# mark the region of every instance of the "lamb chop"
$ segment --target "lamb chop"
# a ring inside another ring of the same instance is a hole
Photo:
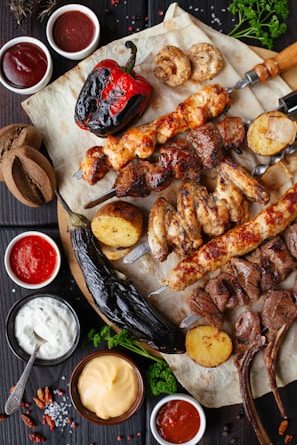
[[[279,289],[270,291],[265,299],[262,310],[260,315],[263,326],[266,328],[265,333],[268,342],[264,350],[264,362],[267,370],[271,388],[278,407],[283,418],[287,417],[285,409],[281,400],[276,381],[276,364],[277,354],[281,343],[285,335],[297,317],[297,307],[293,301],[292,296],[288,291]]]
[[[235,330],[235,362],[239,375],[239,384],[243,402],[243,406],[247,417],[251,424],[259,441],[260,445],[273,445],[267,433],[257,412],[252,394],[250,380],[250,371],[252,362],[256,354],[265,347],[266,338],[261,333],[261,327],[259,315],[248,310],[241,314],[236,323]]]

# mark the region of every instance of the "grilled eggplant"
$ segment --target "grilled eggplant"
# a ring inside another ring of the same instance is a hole
[[[164,353],[180,353],[185,352],[185,338],[180,329],[163,314],[156,309],[137,289],[133,281],[123,278],[123,276],[103,254],[98,240],[92,233],[89,220],[85,217],[71,211],[65,202],[63,204],[69,215],[68,230],[70,234],[72,246],[77,260],[83,274],[87,287],[93,298],[100,312],[120,329],[127,329],[134,338],[145,342],[152,348]]]

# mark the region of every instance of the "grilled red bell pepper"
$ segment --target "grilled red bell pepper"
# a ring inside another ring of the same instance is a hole
[[[135,73],[134,68],[136,58],[137,48],[133,42],[127,41],[124,46],[131,49],[131,55],[125,67],[120,67],[116,61],[109,59],[103,60],[95,66],[89,75],[80,93],[76,103],[75,112],[75,121],[80,128],[88,130],[101,137],[105,137],[111,134],[117,133],[127,127],[129,123],[142,115],[149,103],[152,93],[152,88],[145,78]]]

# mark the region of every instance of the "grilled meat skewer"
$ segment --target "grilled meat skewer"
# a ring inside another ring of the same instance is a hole
[[[129,129],[120,137],[108,136],[104,146],[93,147],[87,151],[85,159],[81,163],[80,170],[82,170],[82,179],[93,184],[102,179],[110,169],[118,171],[137,157],[141,159],[147,159],[153,154],[157,144],[164,144],[174,137],[183,132],[197,128],[204,124],[209,120],[219,116],[231,106],[232,102],[229,95],[224,88],[217,84],[206,86],[194,94],[178,105],[175,111],[166,115],[160,117],[150,123],[137,127]],[[90,178],[90,169],[92,170],[91,179]]]
[[[235,117],[227,117],[217,124],[209,122],[197,129],[189,132],[185,137],[160,148],[158,153],[159,157],[158,162],[153,163],[146,160],[141,160],[127,165],[120,169],[117,175],[113,189],[104,193],[85,205],[85,208],[91,208],[114,196],[119,197],[129,196],[140,197],[148,196],[153,191],[161,191],[168,187],[173,180],[196,181],[200,180],[200,168],[213,168],[224,158],[224,151],[233,148],[238,148],[244,140],[246,132],[241,118]],[[97,180],[96,170],[98,166],[99,180],[101,177],[100,156],[97,160],[93,148],[89,150],[90,156],[86,160],[85,179],[91,184],[95,184]],[[107,173],[103,168],[103,174]]]

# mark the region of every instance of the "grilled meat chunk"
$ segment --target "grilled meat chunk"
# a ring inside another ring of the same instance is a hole
[[[260,285],[259,287],[261,277],[260,273],[257,267],[252,263],[242,258],[238,258],[236,257],[231,259],[222,270],[236,277],[239,283],[248,296],[251,303],[257,301],[260,295]]]
[[[297,317],[297,308],[293,301],[292,296],[287,290],[271,290],[265,299],[262,310],[260,315],[263,326],[266,328],[265,333],[268,342],[264,350],[264,361],[268,374],[271,389],[274,395],[278,407],[283,418],[287,417],[286,412],[281,399],[277,385],[276,378],[276,360],[280,345],[285,335]]]
[[[222,161],[223,157],[223,150],[224,144],[223,139],[216,125],[212,122],[207,122],[207,123],[194,130],[190,131],[185,138],[190,141],[202,160],[202,165],[204,169],[209,169],[215,167],[218,163]]]
[[[255,265],[259,271],[260,275],[260,287],[263,292],[265,292],[271,289],[279,283],[279,275],[274,265],[271,261],[264,253],[259,247],[253,251],[250,255],[246,256],[247,260]]]
[[[189,300],[189,307],[193,313],[199,315],[205,319],[209,324],[218,328],[219,330],[222,326],[223,322],[223,315],[215,304],[213,300],[206,291],[198,287],[191,296]]]
[[[243,121],[240,117],[227,117],[217,124],[217,127],[223,139],[224,147],[226,149],[234,149],[239,148],[244,141],[246,136],[246,132]]]
[[[201,159],[193,148],[187,140],[181,139],[175,142],[174,142],[168,146],[164,146],[160,148],[159,153],[159,163],[165,171],[172,171],[175,179],[185,181],[193,181],[195,182],[200,180]]]
[[[297,266],[297,261],[293,257],[289,251],[285,243],[280,236],[278,236],[266,242],[261,246],[261,250],[274,266],[277,273],[279,282],[283,281]]]
[[[286,245],[290,252],[293,257],[297,259],[297,223],[295,223],[291,225],[284,231],[283,235]]]
[[[248,303],[248,296],[240,285],[236,277],[232,276],[227,273],[222,273],[217,277],[209,280],[205,287],[205,291],[210,295],[215,304],[222,313],[227,309],[232,309],[238,306],[244,305]]]

